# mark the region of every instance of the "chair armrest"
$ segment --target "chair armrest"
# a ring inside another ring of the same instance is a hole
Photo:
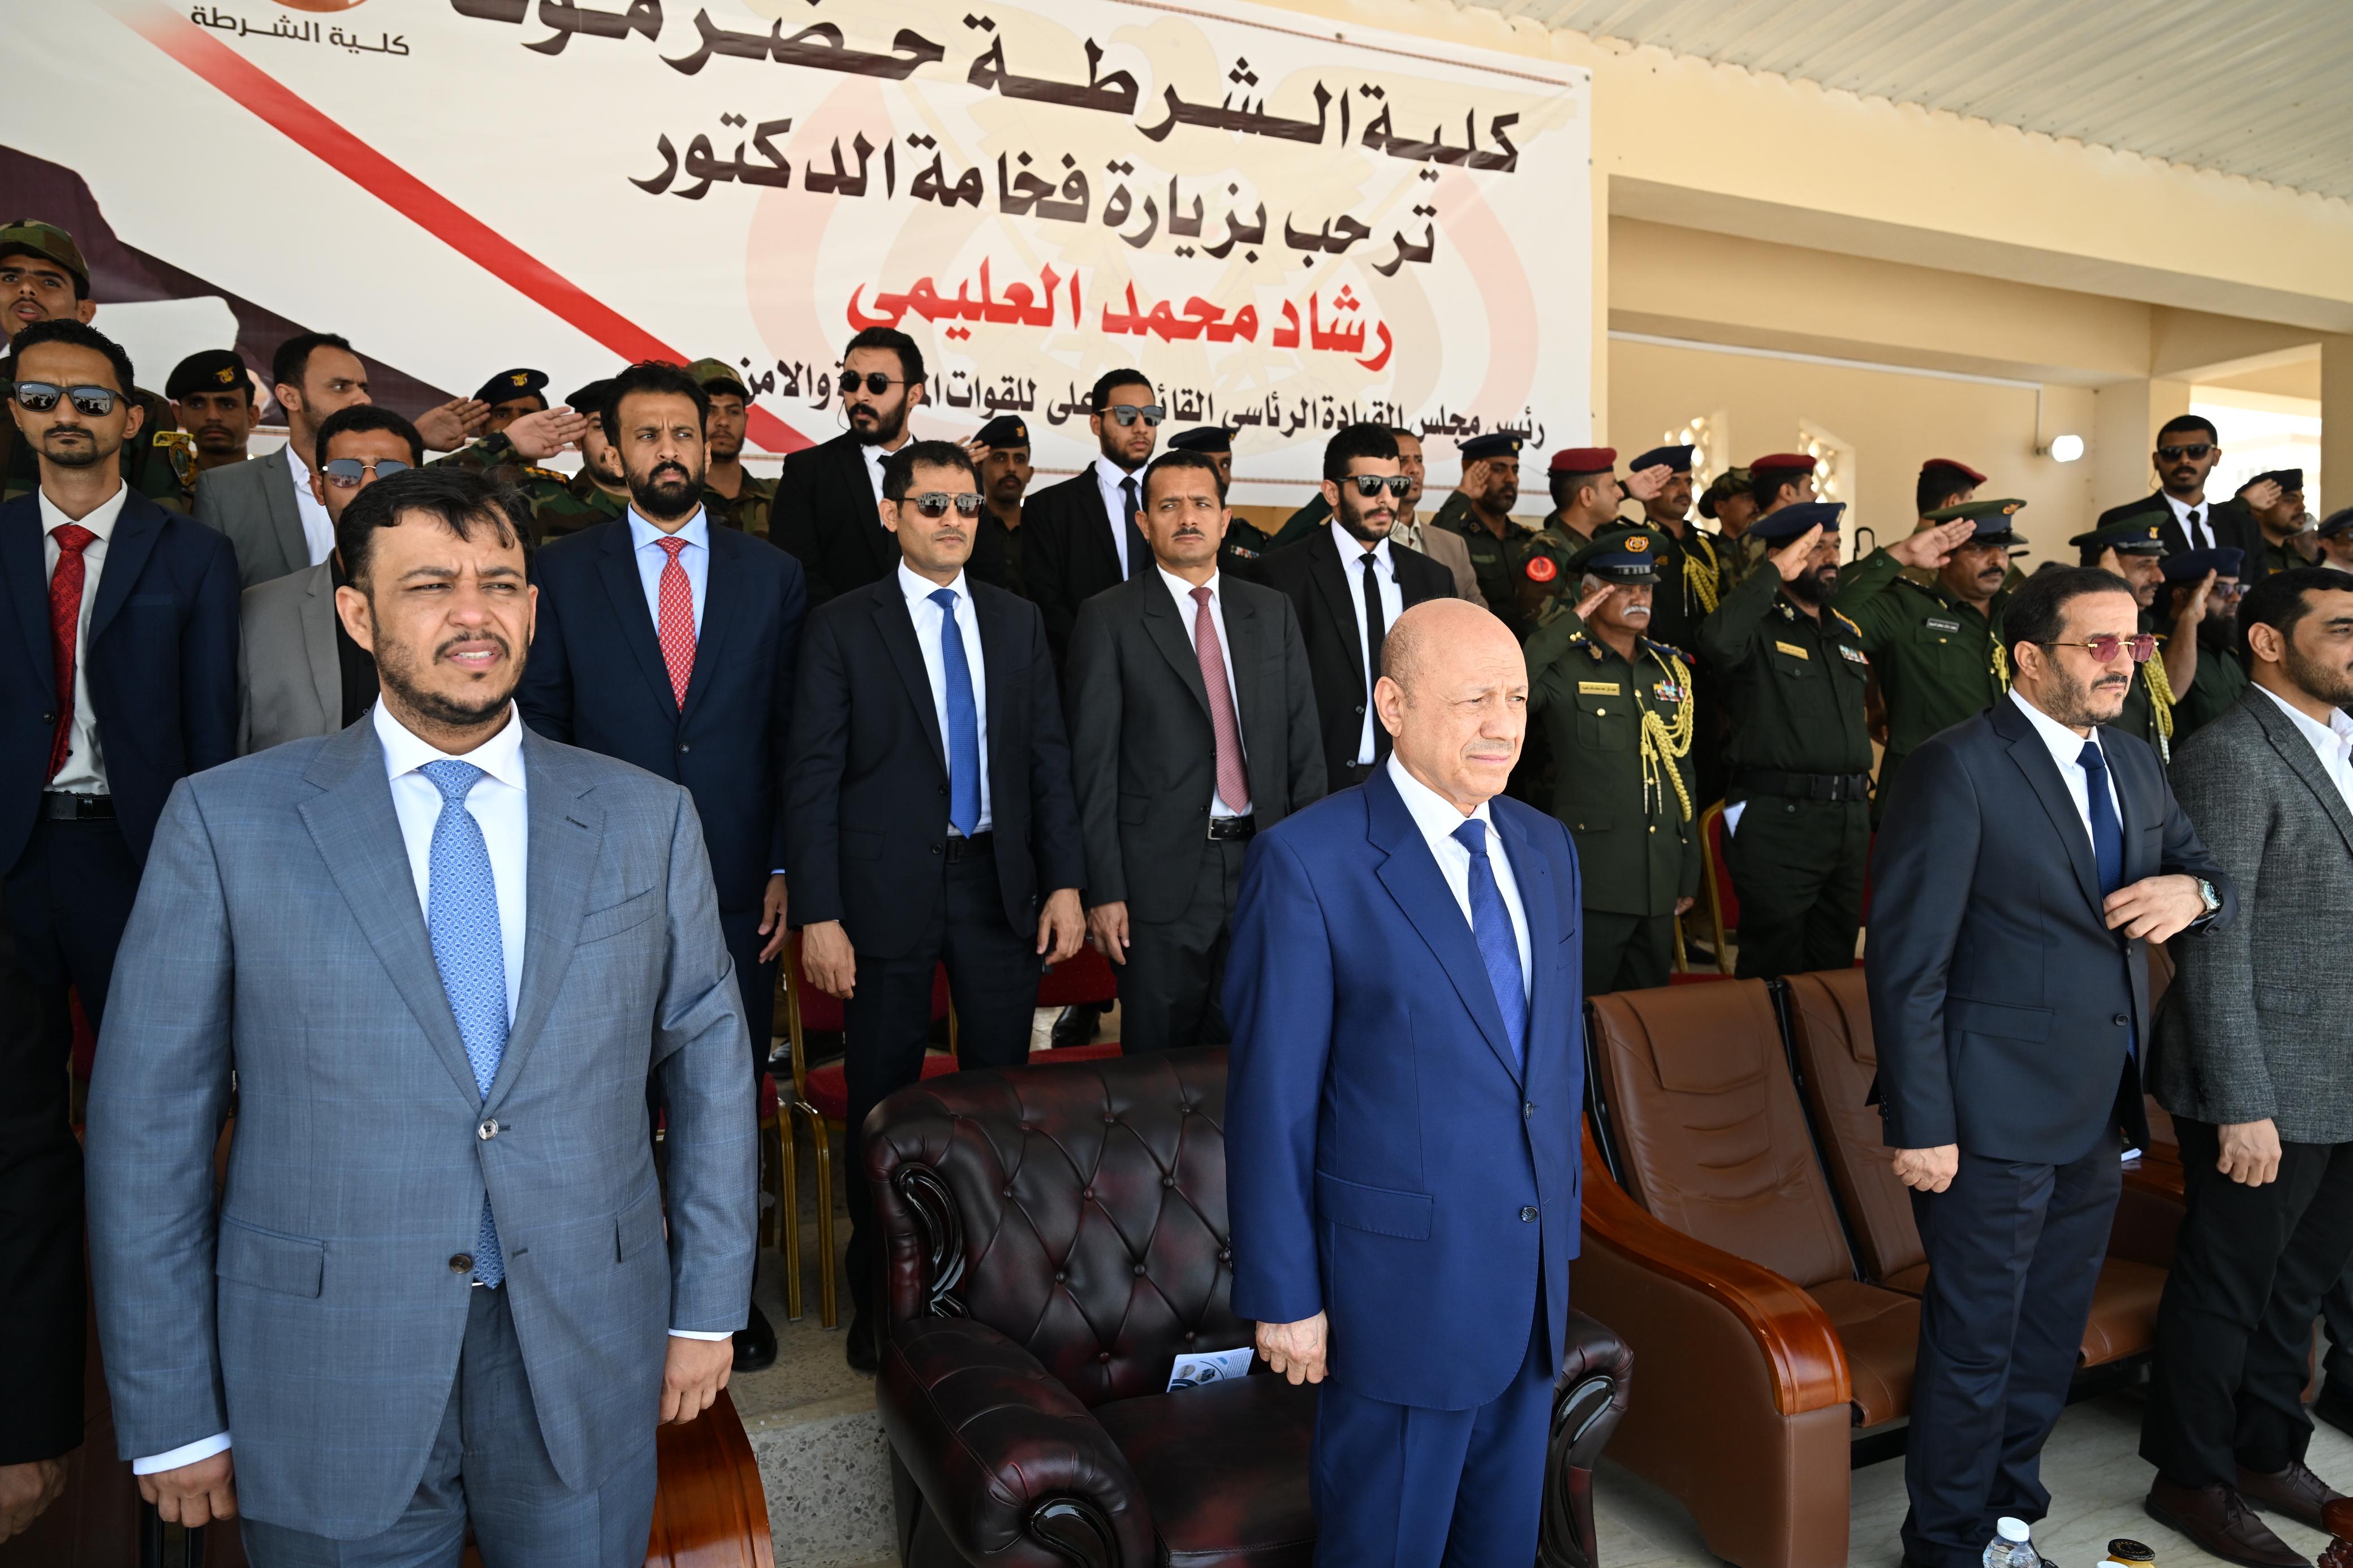
[[[1842,1344],[1826,1311],[1800,1287],[1771,1270],[1671,1228],[1637,1205],[1610,1176],[1587,1127],[1584,1141],[1583,1226],[1588,1247],[1598,1243],[1669,1292],[1699,1294],[1732,1316],[1754,1342],[1778,1414],[1788,1416],[1852,1403],[1852,1384]],[[1648,1321],[1646,1315],[1613,1312],[1620,1322]]]
[[[1124,1455],[1090,1412],[1025,1349],[988,1325],[955,1319],[917,1318],[896,1324],[884,1342],[877,1403],[887,1437],[953,1543],[968,1561],[1037,1568],[1103,1568],[1149,1563],[1155,1554],[1155,1533],[1140,1483]]]
[[[658,1479],[654,1518],[647,1559],[649,1565],[695,1564],[699,1568],[775,1568],[771,1526],[758,1466],[744,1426],[728,1393],[722,1389],[712,1405],[690,1424],[662,1426],[657,1431]]]
[[[1568,1315],[1563,1366],[1556,1384],[1538,1548],[1538,1568],[1599,1568],[1597,1534],[1591,1499],[1591,1470],[1627,1409],[1633,1355],[1621,1338],[1596,1320],[1572,1310]]]

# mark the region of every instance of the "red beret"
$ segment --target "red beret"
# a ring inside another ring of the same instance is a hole
[[[1808,473],[1815,472],[1817,461],[1807,455],[1796,453],[1778,453],[1764,456],[1752,460],[1747,466],[1752,473],[1768,470],[1796,470]]]
[[[1617,455],[1614,448],[1594,447],[1590,448],[1566,448],[1553,453],[1548,464],[1548,472],[1569,474],[1606,473],[1614,469]]]
[[[1948,470],[1964,478],[1973,486],[1984,483],[1988,476],[1954,458],[1933,458],[1924,462],[1921,472],[1924,477],[1932,469]]]

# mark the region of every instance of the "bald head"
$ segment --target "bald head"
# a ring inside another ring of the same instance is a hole
[[[1401,763],[1419,780],[1455,804],[1466,816],[1483,801],[1503,791],[1524,742],[1528,682],[1522,650],[1505,625],[1490,612],[1461,600],[1440,599],[1409,607],[1385,634],[1381,678],[1374,692],[1377,710]]]

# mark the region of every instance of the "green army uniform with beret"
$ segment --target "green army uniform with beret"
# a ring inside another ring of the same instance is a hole
[[[727,497],[706,479],[699,498],[705,513],[713,523],[765,538],[769,536],[770,515],[776,487],[774,481],[763,480],[745,470],[738,496]],[[703,358],[688,364],[684,370],[707,394],[721,390],[731,392],[749,408],[754,397],[738,372],[716,358]]]
[[[1638,636],[1631,663],[1568,615],[1557,616],[1532,636],[1526,647],[1531,733],[1542,731],[1556,763],[1551,793],[1541,805],[1570,829],[1578,856],[1584,923],[1584,972],[1588,994],[1664,985],[1672,966],[1674,904],[1698,893],[1701,862],[1691,748],[1695,715],[1690,663],[1677,649]],[[1570,559],[1567,574],[1576,582],[1586,570],[1616,583],[1656,582],[1654,533],[1641,530],[1598,542]]]
[[[1508,522],[1506,534],[1498,538],[1478,519],[1466,498],[1459,490],[1450,495],[1429,525],[1451,529],[1465,540],[1475,580],[1490,609],[1504,620],[1517,637],[1525,637],[1526,629],[1518,612],[1518,583],[1534,549],[1534,531],[1514,518]]]
[[[1860,629],[1886,708],[1888,732],[1872,806],[1872,826],[1878,827],[1902,763],[1927,737],[1987,710],[2009,689],[2010,668],[2000,624],[2010,594],[2005,586],[1981,610],[1936,579],[1921,583],[1883,546],[1845,572],[1833,605]],[[1931,524],[1968,519],[1978,523],[1977,543],[2017,543],[2010,519],[2025,503],[2007,499],[1973,501],[1925,513]]]
[[[1717,531],[1709,535],[1694,527],[1691,536],[1705,540],[1716,574],[1715,595],[1720,604],[1721,595],[1749,576],[1767,552],[1745,535],[1736,538],[1724,534],[1720,521]],[[1696,499],[1695,509],[1704,520],[1718,521],[1717,508],[1723,500],[1750,489],[1750,470],[1735,465],[1718,475]],[[1708,605],[1707,614],[1715,606]]]
[[[1736,825],[1727,821],[1725,857],[1741,906],[1737,973],[1746,978],[1850,966],[1854,954],[1869,844],[1868,775],[1873,755],[1865,718],[1865,691],[1871,667],[1860,627],[1828,605],[1810,616],[1791,605],[1768,562],[1728,592],[1698,630],[1699,653],[1717,673],[1729,715],[1727,808],[1742,808]],[[1817,522],[1833,529],[1841,508],[1835,503],[1799,503],[1751,525],[1759,543],[1779,548]]]
[[[2152,610],[2140,611],[2137,629],[2158,637],[2157,655],[2137,668],[2117,719],[2105,726],[2143,741],[2168,768],[2175,734],[2175,697],[2162,662],[2167,637]],[[2087,563],[2095,563],[2103,551],[2113,549],[2120,554],[2158,555],[2164,552],[2162,521],[2169,517],[2159,501],[2153,507],[2147,505],[2068,542]]]

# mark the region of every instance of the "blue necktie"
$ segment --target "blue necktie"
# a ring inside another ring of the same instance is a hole
[[[1470,852],[1468,886],[1472,932],[1504,1024],[1515,1065],[1524,1065],[1526,1017],[1528,1007],[1515,929],[1493,874],[1485,837],[1486,825],[1474,816],[1455,829],[1452,837]]]
[[[470,790],[485,774],[480,767],[458,760],[444,760],[424,764],[419,770],[444,797],[430,845],[427,926],[438,968],[479,1089],[485,1097],[497,1074],[510,1028],[502,941],[494,879],[484,835],[464,804]],[[503,1283],[503,1257],[486,1194],[476,1247],[473,1279],[489,1287]]]
[[[2077,758],[2086,775],[2088,815],[2102,900],[2124,885],[2124,850],[2122,830],[2111,795],[2104,753],[2095,741],[2086,741]]]
[[[928,595],[941,608],[940,651],[944,683],[950,786],[950,824],[967,838],[976,832],[981,812],[980,770],[981,761],[976,699],[970,667],[955,615],[956,594],[944,586]]]

